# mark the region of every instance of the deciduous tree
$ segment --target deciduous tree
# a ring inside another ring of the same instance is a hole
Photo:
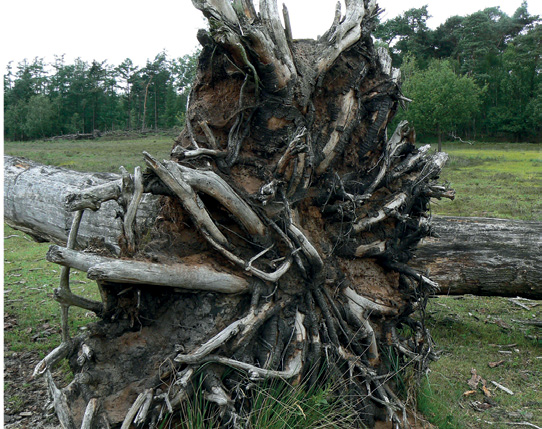
[[[478,111],[483,91],[476,84],[473,79],[466,76],[458,76],[454,71],[449,60],[433,60],[426,70],[418,70],[415,64],[408,66],[413,70],[403,86],[403,90],[406,96],[414,101],[409,106],[405,115],[414,125],[418,133],[438,135],[438,150],[442,152],[442,136],[456,131],[458,126],[468,123]]]

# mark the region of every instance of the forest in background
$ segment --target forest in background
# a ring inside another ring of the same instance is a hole
[[[511,17],[495,6],[466,16],[453,16],[434,30],[426,26],[430,13],[427,6],[411,9],[398,17],[376,24],[375,43],[390,49],[395,67],[401,67],[404,96],[416,103],[405,102],[405,109],[400,111],[396,118],[411,120],[421,138],[523,141],[542,142],[542,22],[539,16],[529,15],[527,1]],[[129,58],[116,66],[94,59],[90,64],[80,58],[68,65],[60,55],[51,65],[39,58],[14,65],[10,62],[4,75],[4,139],[9,140],[25,140],[40,139],[63,134],[92,133],[99,131],[164,129],[183,126],[186,103],[197,62],[198,52],[171,59],[162,51],[143,67],[136,67]]]
[[[427,27],[427,20],[430,16],[427,6],[408,10],[402,15],[378,25],[374,34],[378,41],[390,49],[395,67],[401,67],[403,82],[403,92],[407,98],[415,100],[397,117],[410,119],[420,137],[455,139],[461,138],[481,140],[529,141],[542,142],[542,22],[539,16],[529,14],[527,1],[523,3],[511,17],[497,7],[488,8],[466,16],[452,16],[434,30]]]
[[[140,69],[128,58],[116,67],[104,61],[93,60],[91,64],[79,58],[71,64],[66,63],[63,56],[58,56],[52,64],[46,64],[42,58],[20,62],[15,68],[10,63],[4,76],[4,136],[6,140],[31,140],[66,134],[87,134],[106,131],[163,129],[183,126],[187,100],[196,69],[198,52],[174,59],[169,59],[166,52],[162,52]]]

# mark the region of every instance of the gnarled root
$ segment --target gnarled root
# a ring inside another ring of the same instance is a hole
[[[397,358],[404,365],[415,367],[425,366],[429,355],[427,347],[420,351],[419,345],[428,340],[422,330],[417,333],[418,348],[412,348],[408,339],[401,338],[396,329],[392,327],[388,337],[381,331],[381,319],[394,314],[394,310],[373,302],[346,288],[341,288],[344,299],[331,301],[333,290],[325,286],[318,291],[312,291],[315,299],[311,305],[306,299],[291,298],[288,303],[271,299],[260,305],[256,311],[250,310],[246,316],[230,323],[203,344],[185,353],[186,343],[169,346],[171,358],[164,360],[164,349],[157,351],[157,355],[146,357],[155,363],[143,366],[138,350],[142,341],[152,348],[166,340],[171,331],[160,341],[146,336],[150,328],[142,325],[137,332],[129,328],[117,339],[102,340],[92,337],[81,343],[74,355],[79,356],[77,373],[80,395],[89,396],[83,420],[74,415],[66,398],[73,398],[74,386],[55,390],[57,412],[66,422],[73,421],[73,427],[106,418],[111,425],[119,424],[127,428],[133,425],[145,427],[180,409],[198,390],[198,379],[203,379],[203,400],[216,405],[223,422],[228,422],[233,426],[249,418],[250,410],[245,388],[253,383],[276,379],[307,386],[329,382],[338,387],[334,394],[352,398],[354,408],[358,401],[369,401],[373,407],[382,408],[389,418],[400,425],[405,425],[402,402],[392,395],[395,369],[390,366],[387,372],[381,372],[387,357],[380,354],[379,348],[388,343],[395,351]],[[114,383],[120,390],[108,395],[91,380],[105,370],[102,360],[113,356],[106,349],[116,343],[114,362],[120,358],[126,367],[139,362],[140,370],[148,377],[134,385],[130,383],[118,386],[116,376]],[[124,408],[110,409],[122,395],[133,396],[131,403],[122,402]],[[161,324],[172,323],[170,315],[154,321]],[[171,308],[181,308],[186,298],[182,298]],[[158,364],[160,369],[156,374],[149,368]],[[266,351],[262,358],[260,352],[265,340]],[[356,392],[355,398],[348,392]],[[98,397],[102,405],[98,407]]]
[[[423,372],[434,355],[430,338],[423,325],[407,317],[438,286],[428,278],[393,258],[394,237],[356,246],[354,257],[378,256],[383,260],[370,262],[364,269],[386,266],[399,277],[409,293],[416,296],[411,307],[397,288],[395,302],[384,302],[367,289],[352,282],[356,276],[331,254],[325,255],[302,225],[302,218],[298,209],[291,210],[286,197],[273,203],[284,208],[272,217],[253,208],[221,178],[208,174],[204,175],[170,162],[161,163],[145,155],[153,170],[178,197],[204,242],[237,268],[226,270],[212,267],[208,259],[205,264],[194,264],[194,259],[180,258],[167,264],[103,256],[52,246],[48,254],[50,261],[85,271],[100,283],[104,304],[69,295],[67,276],[62,276],[63,305],[74,305],[93,310],[104,319],[79,338],[68,338],[36,367],[35,376],[45,373],[61,359],[67,356],[76,374],[76,380],[64,389],[58,389],[48,374],[57,412],[65,425],[88,427],[105,421],[125,427],[151,425],[180,409],[202,387],[204,400],[216,405],[223,422],[235,427],[250,417],[249,398],[244,392],[247,385],[273,379],[309,386],[328,380],[341,388],[337,394],[355,398],[351,406],[378,409],[398,426],[407,426],[405,405],[394,393],[393,380],[397,370],[391,362]],[[395,193],[375,215],[350,222],[353,234],[364,234],[381,224],[393,222],[425,227],[423,221],[410,221],[406,212],[423,192],[414,190]],[[214,219],[216,209],[208,208],[198,196],[198,191],[211,196],[234,216],[241,231],[235,235],[228,229],[221,232]],[[232,244],[240,234],[248,231],[253,236],[274,238],[275,244],[252,254],[240,254]],[[138,240],[133,221],[142,186],[141,182],[126,206],[125,234],[132,235],[126,254],[137,254]],[[428,158],[422,168],[410,172],[412,178],[420,183],[434,178],[445,159],[438,155]],[[391,160],[377,175],[368,189],[378,189],[392,165]],[[397,132],[389,142],[391,155],[403,152]],[[83,415],[73,412],[67,397],[86,403]],[[398,329],[407,321],[413,337],[402,338]],[[98,382],[106,377],[112,379],[113,391],[107,390]],[[358,413],[370,426],[376,413]],[[207,186],[213,182],[226,193],[218,195]],[[362,198],[352,194],[349,202],[363,203],[369,194]],[[124,374],[116,374],[111,368],[131,368]],[[72,237],[78,231],[75,219]]]
[[[317,41],[293,40],[285,11],[286,30],[282,28],[275,0],[261,0],[259,15],[250,1],[192,0],[211,22],[209,31],[200,32],[203,49],[186,116],[186,124],[169,161],[159,161],[144,152],[148,171],[123,172],[122,179],[69,196],[67,206],[77,212],[67,248],[51,247],[47,259],[63,265],[60,288],[56,296],[62,307],[62,344],[39,364],[34,374],[43,374],[65,356],[76,376],[73,383],[61,390],[50,382],[58,413],[66,427],[99,425],[152,427],[188,405],[196,394],[215,409],[222,424],[233,427],[249,425],[255,399],[251,391],[269,379],[310,388],[329,381],[342,401],[349,402],[368,427],[377,419],[393,421],[396,426],[408,427],[405,402],[395,394],[394,379],[409,368],[421,374],[434,354],[430,337],[422,323],[426,299],[439,286],[425,274],[407,266],[419,241],[432,233],[429,214],[429,198],[452,198],[454,192],[436,182],[447,157],[444,153],[430,154],[430,147],[415,148],[413,130],[403,121],[389,140],[385,129],[402,100],[397,70],[392,69],[389,55],[374,46],[368,30],[378,9],[375,1],[346,1],[346,16],[338,9],[331,29]],[[123,232],[116,257],[77,251],[74,245],[82,209],[98,210],[104,201],[116,200]],[[98,282],[102,303],[75,296],[69,289],[69,269],[81,269]],[[71,338],[67,324],[69,305],[94,311],[101,318],[80,337]],[[136,219],[144,193],[160,194],[161,211],[145,234]]]

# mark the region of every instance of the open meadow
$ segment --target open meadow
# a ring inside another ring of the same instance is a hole
[[[469,296],[449,297],[432,298],[428,305],[426,323],[433,336],[441,356],[431,367],[431,371],[423,380],[417,399],[419,411],[438,428],[506,428],[515,427],[542,427],[542,328],[520,322],[542,318],[542,302]],[[43,427],[56,421],[52,417],[46,422],[35,421],[46,402],[45,382],[30,379],[33,367],[45,354],[60,343],[59,306],[52,300],[53,290],[58,285],[59,267],[44,261],[48,243],[35,243],[25,234],[4,226],[4,299],[5,415],[7,427]],[[526,144],[472,144],[444,144],[450,158],[441,178],[458,192],[455,201],[436,201],[433,205],[433,215],[479,216],[542,221],[542,145]],[[157,135],[140,139],[49,142],[6,142],[4,150],[7,155],[24,156],[38,162],[84,171],[118,171],[118,166],[123,165],[129,170],[144,164],[141,152],[146,150],[158,158],[168,158],[173,143],[171,137]],[[97,293],[94,283],[83,274],[72,271],[72,284],[87,296]],[[95,317],[91,314],[80,311],[71,321],[74,333]],[[473,370],[481,377],[477,387],[469,385]],[[57,370],[57,376],[69,379],[65,366]],[[298,405],[303,417],[307,411],[302,400]],[[404,394],[409,395],[413,391],[405,387]],[[306,422],[304,427],[317,427]]]
[[[542,144],[494,143],[478,143],[473,145],[454,143],[444,144],[444,150],[449,153],[450,158],[440,178],[449,182],[456,191],[457,198],[453,201],[439,202],[433,205],[433,210],[436,215],[493,217],[497,218],[542,221]]]

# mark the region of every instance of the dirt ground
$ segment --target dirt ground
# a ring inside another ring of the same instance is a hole
[[[8,344],[4,344],[4,428],[9,429],[21,428],[44,429],[51,429],[60,427],[52,406],[48,406],[48,396],[45,378],[32,379],[32,373],[35,366],[40,360],[39,354],[35,352],[25,352],[19,353],[11,351]],[[14,321],[8,316],[4,321],[4,328],[9,327]]]

